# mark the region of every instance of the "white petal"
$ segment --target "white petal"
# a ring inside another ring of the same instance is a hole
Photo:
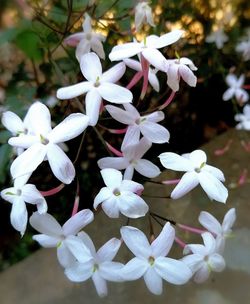
[[[149,161],[145,159],[141,159],[137,161],[134,167],[136,171],[140,173],[142,175],[149,178],[153,178],[157,176],[161,173],[160,169],[150,161]]]
[[[190,161],[187,159],[175,153],[170,152],[166,152],[159,155],[160,161],[165,168],[177,171],[189,171],[193,170],[193,167]]]
[[[120,104],[132,102],[133,96],[131,92],[127,89],[118,85],[111,83],[105,82],[107,83],[101,83],[99,87],[97,87],[97,89],[102,98],[108,101],[113,103]]]
[[[99,272],[102,277],[106,280],[115,282],[119,282],[124,281],[121,274],[122,273],[122,269],[124,265],[122,263],[114,262],[104,262],[99,265]]]
[[[237,81],[237,77],[233,74],[228,74],[226,77],[226,82],[228,86],[233,87],[236,85]]]
[[[156,111],[148,115],[144,116],[147,120],[148,121],[156,123],[161,121],[164,120],[165,116],[164,112],[162,111]]]
[[[225,181],[225,178],[223,172],[219,169],[215,167],[209,165],[205,165],[203,168],[203,170],[208,172],[215,176],[218,179],[223,182]]]
[[[223,227],[223,231],[226,232],[231,230],[231,228],[233,225],[236,219],[236,213],[235,208],[231,208],[226,214],[223,220],[222,227]]]
[[[12,207],[10,217],[11,223],[13,227],[23,235],[26,229],[28,217],[26,206],[22,198],[20,198],[16,200],[15,201],[12,205]]]
[[[91,48],[101,59],[105,59],[105,54],[102,43],[98,39],[94,38],[92,38],[91,41]]]
[[[39,166],[44,159],[46,154],[46,146],[38,143],[33,145],[16,158],[12,164],[10,169],[12,177],[15,179],[16,178],[32,172]]]
[[[214,254],[213,255],[209,257],[209,262],[208,260],[209,265],[212,269],[213,271],[218,272],[222,272],[225,268],[226,264],[224,259],[220,254],[216,253]]]
[[[187,193],[189,192],[199,184],[199,180],[196,173],[194,172],[186,172],[182,177],[180,181],[175,188],[171,194],[171,198],[176,199],[177,199],[183,196]]]
[[[116,238],[112,238],[107,242],[97,251],[98,259],[100,262],[111,261],[113,260],[117,253],[121,245],[121,240],[120,240]]]
[[[114,47],[109,55],[110,60],[113,61],[118,61],[123,59],[128,58],[140,53],[142,50],[141,44],[136,42],[129,42],[131,43],[126,43],[122,45],[119,45]]]
[[[47,157],[52,171],[55,176],[62,182],[66,184],[70,184],[71,183],[75,176],[75,169],[71,161],[61,148],[55,144],[49,144],[47,150]]]
[[[7,188],[1,191],[1,197],[5,200],[11,203],[14,203],[17,198],[17,188],[15,187],[9,187],[11,188]]]
[[[154,269],[153,267],[149,267],[145,274],[144,275],[144,280],[149,291],[156,295],[160,295],[162,292],[162,279],[157,273]]]
[[[140,127],[141,133],[150,141],[154,143],[165,143],[169,141],[170,135],[168,130],[162,126],[156,123],[148,121],[146,121],[142,123],[141,122]]]
[[[113,169],[108,168],[100,171],[105,184],[107,187],[112,188],[119,187],[122,181],[122,175],[120,171]]]
[[[61,100],[67,99],[71,99],[79,96],[89,91],[93,86],[92,84],[86,81],[73,85],[58,89],[56,95],[58,99],[63,99]]]
[[[142,232],[138,229],[131,226],[124,226],[120,229],[122,238],[126,245],[132,252],[135,256],[148,259],[151,255],[152,251],[149,243],[144,233]]]
[[[75,262],[73,265],[65,269],[65,274],[68,278],[70,280],[74,282],[81,282],[85,281],[91,277],[92,275],[92,265],[88,263],[81,263]]]
[[[185,65],[181,65],[179,69],[179,72],[182,78],[189,86],[194,87],[195,87],[197,82],[197,78],[189,68]]]
[[[63,231],[61,227],[54,217],[51,215],[47,213],[45,214],[39,214],[38,212],[34,212],[30,218],[30,223],[33,228],[39,232],[46,235],[54,237],[59,237],[63,235]]]
[[[123,60],[126,65],[127,66],[132,69],[137,71],[141,71],[142,69],[141,64],[140,62],[133,59],[125,59]]]
[[[135,25],[137,33],[139,31],[142,24],[145,16],[145,12],[144,11],[141,7],[137,7],[135,14]]]
[[[144,189],[143,185],[140,184],[131,180],[128,180],[124,179],[121,184],[121,189],[125,191],[135,192],[134,193],[140,192]]]
[[[20,147],[26,149],[33,145],[34,144],[39,142],[39,140],[37,136],[29,135],[20,135],[22,136],[14,137],[13,137],[8,140],[8,144],[15,147]]]
[[[37,235],[33,235],[32,239],[38,242],[42,247],[49,248],[57,247],[60,240],[58,237],[49,236],[44,234],[39,234]]]
[[[227,199],[228,195],[228,191],[224,185],[217,179],[212,175],[206,172],[200,172],[198,175],[199,181],[202,187],[209,197],[219,202],[225,203]]]
[[[99,76],[100,79],[101,78],[102,72],[102,68],[101,63],[99,58],[95,53],[91,52],[84,55],[81,58],[80,66],[83,76],[89,81],[95,82]]]
[[[191,278],[192,274],[191,270],[189,268],[184,262],[169,258],[163,257],[158,257],[155,262],[155,269],[158,274],[165,280],[171,283],[176,285],[180,285],[184,284]]]
[[[127,160],[123,157],[106,157],[101,159],[97,162],[100,169],[111,168],[119,170],[122,170],[126,168],[129,164]]]
[[[46,137],[46,136],[51,130],[51,117],[49,109],[43,104],[40,102],[35,102],[29,109],[29,130],[30,130],[36,134],[40,134]]]
[[[149,267],[149,263],[145,260],[136,257],[132,259],[122,268],[121,274],[125,281],[126,280],[136,280],[143,276],[146,271]]]
[[[179,30],[174,30],[170,32],[163,35],[159,37],[160,38],[149,44],[151,45],[148,46],[155,48],[161,48],[169,45],[174,43],[180,39],[184,32],[185,31]]]
[[[119,209],[116,202],[116,200],[113,196],[108,199],[105,200],[102,204],[102,208],[105,213],[111,218],[118,218],[119,216]]]
[[[127,180],[132,180],[134,173],[134,167],[131,163],[130,165],[128,165],[124,172],[124,179]]]
[[[207,212],[203,211],[200,214],[198,219],[201,225],[207,229],[208,231],[213,233],[217,235],[222,233],[222,228],[220,224],[214,216]]]
[[[238,88],[240,89],[236,89],[235,94],[237,100],[242,102],[244,103],[248,101],[249,100],[249,96],[247,92],[245,90]]]
[[[188,255],[183,257],[182,260],[191,270],[194,274],[199,268],[201,268],[204,262],[203,257],[199,254],[190,254]]]
[[[14,113],[10,111],[7,111],[2,114],[2,118],[1,121],[4,127],[8,130],[14,135],[16,135],[21,132],[24,132],[24,125],[21,119]]]
[[[200,244],[189,244],[187,245],[186,245],[183,251],[184,254],[186,254],[191,252],[195,254],[199,255],[203,257],[207,254],[207,251],[205,246]]]
[[[207,159],[206,153],[204,151],[200,150],[197,150],[193,151],[193,152],[189,154],[189,158],[195,168],[200,168],[201,165],[206,163]]]
[[[147,138],[143,137],[139,142],[139,143],[133,146],[130,146],[125,149],[127,150],[124,150],[124,155],[125,153],[126,157],[136,160],[137,160],[141,159],[144,154],[151,148],[152,144]],[[130,150],[134,150],[135,151],[130,151]],[[130,156],[127,155],[131,154],[130,155]]]
[[[170,64],[167,71],[167,83],[170,88],[175,92],[177,92],[179,89],[179,83],[180,79],[178,71],[179,70],[179,66],[176,64]]]
[[[113,194],[108,187],[103,187],[96,196],[94,200],[94,204],[93,206],[96,210],[98,206],[98,205],[108,199],[112,197]]]
[[[148,80],[151,85],[156,92],[159,92],[160,88],[159,80],[158,79],[155,73],[150,70],[152,69],[149,69]]]
[[[243,85],[245,81],[245,75],[243,74],[238,78],[240,79],[236,80],[237,84],[237,86],[239,89],[242,85],[243,87]]]
[[[145,48],[147,49],[143,49],[142,54],[145,59],[153,66],[158,70],[163,71],[163,72],[166,71],[168,65],[167,60],[161,53],[161,52],[156,49],[150,48]]]
[[[107,284],[104,278],[101,277],[99,271],[97,271],[93,273],[92,278],[93,281],[97,292],[100,297],[103,297],[107,295],[108,294],[107,285]]]
[[[130,218],[136,218],[144,216],[148,212],[149,208],[148,206],[143,199],[139,196],[133,193],[126,191],[122,191],[122,194],[117,198],[118,202],[118,206],[120,210],[121,213]]]
[[[44,199],[44,198],[41,194],[37,189],[35,185],[31,184],[27,184],[23,186],[22,191],[22,196],[25,202],[27,202],[33,204],[41,203]]]
[[[135,118],[133,116],[130,112],[126,111],[114,106],[108,105],[105,108],[114,119],[124,124],[129,125],[134,123],[135,122]]]
[[[206,248],[207,254],[210,254],[214,252],[216,247],[216,243],[215,239],[211,233],[209,232],[205,232],[200,236],[202,236],[204,244]]]
[[[66,118],[49,133],[48,139],[54,143],[59,143],[67,141],[76,137],[79,135],[87,128],[89,120],[87,116],[83,114],[79,113],[74,113],[72,114],[71,114]]]
[[[202,283],[208,279],[210,273],[209,269],[206,264],[205,262],[200,269],[195,273],[194,277],[194,281],[197,283]]]
[[[90,16],[86,13],[84,15],[85,18],[84,21],[82,25],[84,32],[85,33],[90,33],[90,35],[92,31],[91,20]]]
[[[230,99],[234,96],[235,92],[235,89],[234,88],[230,88],[228,89],[224,92],[224,93],[222,97],[223,100],[226,101]]]
[[[79,42],[79,43],[76,48],[75,55],[78,61],[81,62],[81,57],[87,53],[89,53],[91,48],[91,45],[89,40],[83,39]]]
[[[68,254],[69,256],[73,255],[79,262],[84,263],[93,260],[93,257],[90,251],[84,243],[80,237],[76,236],[70,235],[62,242],[62,246],[63,244],[68,250],[70,254]],[[60,245],[59,248],[61,247]]]
[[[175,236],[175,231],[173,227],[171,226],[169,222],[167,222],[164,226],[161,232],[157,238],[151,243],[151,246],[154,258],[155,257],[163,256],[165,257],[168,253],[170,250],[173,244]]]
[[[68,220],[65,223],[62,228],[65,236],[70,235],[74,235],[76,234],[87,225],[93,221],[94,220],[94,216],[93,212],[89,209],[85,209],[78,212],[74,215]]]
[[[125,66],[124,62],[120,62],[108,70],[104,73],[102,75],[100,81],[103,82],[107,82],[116,83],[124,74],[126,70],[126,66]]]
[[[94,126],[96,125],[99,118],[100,109],[101,105],[102,98],[99,93],[98,90],[94,89],[91,89],[87,94],[85,99],[86,113],[89,118],[89,124],[90,126]]]
[[[124,138],[122,143],[121,150],[123,151],[127,158],[128,158],[127,154],[129,150],[134,149],[133,146],[139,143],[140,133],[140,127],[137,125],[131,125],[133,126],[129,126],[127,130]],[[130,152],[129,154],[131,154]],[[125,151],[126,150],[128,151]]]

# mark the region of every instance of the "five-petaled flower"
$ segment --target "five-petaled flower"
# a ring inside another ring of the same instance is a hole
[[[242,88],[243,85],[245,80],[245,76],[242,74],[237,80],[237,78],[234,74],[230,74],[226,76],[226,82],[229,87],[224,93],[223,96],[223,100],[226,101],[234,97],[235,96],[237,100],[237,101],[242,102],[244,103],[248,101],[249,97],[248,93]]]
[[[236,129],[250,130],[250,105],[246,104],[243,109],[243,113],[241,114],[236,114],[235,116],[235,120],[239,122],[236,126]]]

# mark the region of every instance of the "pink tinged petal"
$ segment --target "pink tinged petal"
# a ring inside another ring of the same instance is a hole
[[[63,236],[63,232],[62,228],[53,216],[47,213],[45,214],[39,214],[38,212],[34,212],[30,218],[30,223],[33,228],[39,232],[45,235],[47,235],[53,237],[57,237],[59,238]]]
[[[81,62],[81,57],[85,54],[90,52],[91,46],[90,41],[85,39],[82,39],[79,43],[76,48],[75,55],[78,61]]]
[[[105,279],[101,277],[99,271],[95,271],[92,276],[92,279],[94,283],[96,290],[99,296],[102,297],[106,296],[108,293],[107,284]]]
[[[145,234],[138,229],[131,226],[123,226],[120,231],[122,238],[126,245],[134,255],[140,258],[144,258],[148,259],[151,255],[152,254],[152,250],[149,243],[147,238],[146,238]],[[148,264],[148,262],[145,263]]]
[[[129,125],[134,123],[135,122],[135,118],[133,116],[130,112],[126,111],[114,106],[108,105],[105,108],[114,119],[124,124]]]
[[[98,39],[94,38],[92,38],[91,41],[91,48],[101,59],[105,59],[105,54],[102,43]]]
[[[181,285],[187,283],[191,277],[192,276],[192,272],[189,268],[184,262],[177,260],[169,258],[163,257],[158,257],[155,262],[154,267],[155,270],[162,278],[170,283],[177,285]]]
[[[234,88],[230,88],[228,89],[224,92],[224,93],[222,97],[223,100],[226,101],[230,99],[234,96],[235,92],[235,89]]]
[[[74,264],[69,267],[68,266],[65,270],[65,274],[70,281],[77,282],[81,282],[85,281],[91,277],[93,272],[92,271],[93,266],[89,263],[81,263],[75,262]]]
[[[162,111],[158,111],[154,112],[148,115],[141,117],[143,118],[145,117],[147,121],[153,122],[156,123],[161,121],[164,120],[165,116],[164,112]]]
[[[222,227],[223,231],[226,232],[231,231],[231,227],[232,227],[236,219],[236,213],[235,208],[231,208],[226,214],[223,220]]]
[[[10,216],[10,220],[12,225],[16,230],[20,232],[22,236],[25,232],[27,224],[28,218],[28,216],[26,206],[22,198],[20,197],[15,200],[15,202],[13,202]]]
[[[221,234],[222,230],[222,228],[220,224],[215,217],[210,214],[210,213],[203,211],[200,214],[198,219],[201,225],[207,229],[208,231],[213,233],[217,235]]]
[[[62,246],[63,244],[68,250],[79,262],[84,263],[93,259],[93,257],[90,251],[80,238],[77,236],[70,235],[62,242]],[[61,246],[60,244],[58,248],[62,247]]]
[[[86,115],[79,113],[73,113],[75,114],[71,114],[66,118],[58,125],[51,131],[48,137],[49,141],[50,141],[56,144],[70,140],[78,136],[79,135],[87,128],[89,121],[88,117]]]
[[[120,186],[122,181],[122,173],[120,171],[113,169],[108,168],[106,169],[101,170],[101,174],[103,179],[106,186],[110,188],[115,188]]]
[[[199,268],[201,268],[204,262],[203,258],[204,257],[199,254],[189,254],[191,255],[184,256],[182,259],[182,260],[190,269],[194,274]]]
[[[134,167],[133,165],[129,165],[125,170],[124,175],[124,179],[127,180],[132,180],[134,173]]]
[[[38,242],[42,247],[47,248],[52,248],[57,247],[60,240],[58,237],[55,237],[42,234],[38,234],[33,236],[32,239]]]
[[[81,57],[80,67],[83,75],[88,81],[96,82],[96,81],[98,77],[100,78],[102,74],[102,68],[101,63],[99,58],[95,53],[91,52],[86,54]]]
[[[118,104],[128,103],[132,102],[133,96],[131,92],[127,89],[118,85],[112,83],[104,82],[106,83],[101,83],[99,87],[97,87],[97,89],[102,98],[110,102]]]
[[[140,118],[140,114],[136,108],[136,107],[129,103],[124,104],[123,106],[127,112],[128,111],[134,118],[134,120],[138,119]]]
[[[144,280],[149,291],[156,295],[158,295],[162,294],[162,288],[163,284],[162,283],[162,279],[159,275],[155,270],[153,267],[149,267],[145,274],[144,275]]]
[[[136,71],[140,71],[142,70],[141,65],[142,64],[138,61],[131,59],[125,59],[123,60],[126,65],[127,66],[132,69]]]
[[[205,246],[200,244],[189,244],[186,246],[185,247],[183,251],[184,254],[187,254],[191,252],[195,254],[197,254],[203,257],[207,254],[207,251]]]
[[[143,137],[139,142],[139,143],[133,146],[133,155],[134,153],[133,159],[137,160],[141,159],[144,154],[151,148],[152,144],[147,138]],[[131,154],[131,159],[132,157],[132,152]],[[128,148],[125,150],[128,151]],[[127,153],[124,154],[127,156]]]
[[[65,223],[62,227],[63,231],[65,236],[71,235],[75,235],[76,234],[87,225],[93,221],[94,219],[94,215],[92,211],[88,209],[84,209],[77,213],[68,220]]]
[[[140,135],[140,127],[137,125],[131,125],[133,126],[129,126],[127,130],[124,138],[122,144],[121,148],[122,152],[124,152],[125,156],[127,153],[128,152],[124,150],[134,149],[133,146],[139,143]]]
[[[103,202],[102,204],[102,208],[104,212],[105,212],[108,217],[113,218],[118,218],[120,213],[116,200],[114,196],[111,197]]]
[[[45,157],[46,153],[46,146],[39,143],[35,144],[30,147],[15,159],[10,168],[11,174],[14,179],[16,178],[32,172],[41,164]]]
[[[146,17],[147,21],[150,25],[154,27],[155,25],[153,21],[152,9],[149,7],[146,9]]]
[[[209,165],[205,165],[203,168],[203,170],[208,172],[214,176],[218,179],[223,182],[225,181],[225,178],[223,172],[219,169],[215,167]]]
[[[116,83],[124,74],[126,70],[126,66],[125,66],[124,62],[120,62],[102,74],[101,78],[100,79],[101,82],[107,82]]]
[[[195,168],[199,168],[206,163],[207,159],[206,153],[204,151],[200,150],[196,150],[194,151],[189,154],[189,158]]]
[[[189,86],[194,87],[196,86],[197,82],[197,78],[189,68],[185,65],[181,65],[179,69],[179,72],[182,78]]]
[[[244,103],[248,101],[249,100],[249,96],[247,92],[245,90],[241,89],[236,89],[235,94],[237,100],[242,102]]]
[[[228,86],[233,87],[236,85],[237,81],[238,81],[236,76],[233,74],[228,74],[226,77],[226,82]]]
[[[71,99],[79,96],[86,93],[87,92],[92,88],[93,88],[93,85],[90,83],[86,81],[85,81],[77,84],[73,85],[58,89],[56,95],[58,99],[63,99],[61,100],[67,99]]]
[[[10,131],[13,135],[17,135],[20,132],[24,132],[24,125],[21,119],[14,113],[10,111],[7,111],[2,114],[1,122],[6,129]]]
[[[140,31],[139,30],[143,22],[145,16],[145,12],[139,8],[137,8],[135,15],[135,23],[136,31]]]
[[[89,250],[92,256],[95,257],[96,257],[96,250],[94,245],[91,239],[88,234],[83,231],[79,232],[77,236],[81,239],[84,244]]]
[[[80,32],[81,33],[76,33],[71,35],[65,39],[64,38],[64,43],[70,46],[75,47],[76,47],[80,40],[82,40],[84,37],[84,33]]]
[[[134,166],[135,170],[141,174],[142,175],[149,178],[153,178],[157,176],[161,173],[160,169],[150,161],[149,161],[145,159],[139,159]]]
[[[146,121],[140,124],[140,128],[141,132],[147,139],[153,143],[165,143],[169,141],[170,135],[168,130],[162,126],[156,123],[152,122],[146,120]]]
[[[195,273],[194,278],[193,278],[196,283],[202,283],[207,280],[210,274],[210,271],[207,265],[205,264],[207,263],[203,263],[203,264],[199,270]]]
[[[171,152],[167,152],[159,155],[160,161],[165,168],[177,171],[191,171],[194,169],[190,160],[177,154]]]
[[[140,184],[131,180],[128,180],[124,179],[121,184],[121,186],[122,190],[127,191],[129,191],[135,193],[143,191],[144,189],[143,185]]]
[[[146,260],[135,257],[136,258],[131,259],[123,268],[121,272],[121,274],[125,281],[126,280],[136,280],[142,277],[145,273],[149,267],[149,263]]]
[[[154,258],[155,257],[163,256],[165,257],[168,253],[170,250],[173,244],[175,236],[175,231],[173,227],[171,226],[169,222],[167,222],[164,226],[161,232],[157,238],[151,243],[151,246]]]
[[[99,270],[98,270],[101,276],[102,277],[106,280],[116,282],[120,282],[124,281],[121,274],[124,265],[122,263],[114,262],[104,262],[99,265]]]
[[[152,70],[149,68],[148,80],[150,84],[156,92],[159,92],[160,88],[159,80],[158,79],[155,73],[149,70]]]
[[[240,87],[244,84],[245,78],[244,74],[243,74],[238,78],[240,79],[236,80],[237,86],[238,87]]]
[[[170,32],[161,36],[157,39],[153,40],[155,41],[150,42],[149,47],[156,48],[161,48],[169,45],[174,43],[180,39],[184,32],[185,31],[179,30],[174,30]]]
[[[114,47],[109,55],[110,60],[113,61],[118,61],[123,59],[128,58],[140,53],[142,51],[142,47],[140,43],[134,42],[129,42],[131,43],[126,43],[122,45],[119,45]]]
[[[167,83],[170,88],[175,92],[177,92],[179,89],[179,83],[180,79],[178,71],[179,69],[179,65],[175,64],[170,64],[167,71]]]
[[[107,168],[111,168],[119,170],[122,170],[126,168],[129,164],[127,160],[123,157],[106,157],[101,159],[97,161],[99,168],[103,169]]]
[[[186,172],[182,177],[180,181],[175,188],[171,194],[171,198],[176,199],[177,199],[183,196],[187,193],[191,191],[193,189],[199,184],[199,180],[196,173],[194,172]]]
[[[224,258],[219,254],[218,253],[214,253],[214,254],[210,256],[208,261],[209,267],[211,267],[213,271],[217,272],[221,272],[225,269],[226,265]]]
[[[96,125],[99,118],[100,109],[101,105],[102,98],[99,93],[96,89],[91,89],[87,94],[85,100],[86,109],[86,113],[89,118],[89,124],[90,126],[94,126]]]
[[[144,216],[148,212],[149,208],[148,206],[143,199],[139,196],[133,193],[126,191],[122,191],[121,195],[117,198],[118,207],[119,207],[121,213],[130,218],[138,218]]]
[[[228,191],[227,189],[219,180],[209,173],[205,172],[200,172],[198,175],[199,181],[201,185],[201,186],[210,198],[222,203],[225,203],[227,199],[228,195]]]
[[[97,252],[98,259],[100,262],[111,261],[113,260],[117,253],[121,245],[121,240],[120,240],[116,238],[112,238],[101,247],[100,248]]]
[[[144,48],[142,52],[143,57],[153,66],[157,69],[164,72],[165,71],[167,66],[168,66],[167,60],[161,53],[161,52],[156,49],[150,48]]]
[[[94,200],[94,204],[93,206],[96,210],[99,205],[100,204],[106,200],[112,197],[113,195],[113,194],[109,188],[105,187],[103,187],[97,195]]]
[[[201,235],[203,239],[204,244],[206,248],[207,254],[210,254],[214,252],[216,248],[216,243],[215,239],[211,233],[210,232],[206,232]]]
[[[70,184],[74,178],[75,176],[75,169],[71,161],[61,148],[55,144],[49,144],[47,148],[47,157],[52,171],[55,176],[62,182],[66,184]]]
[[[85,18],[84,21],[82,25],[84,33],[91,33],[92,29],[91,24],[91,20],[90,16],[86,13],[84,15]]]
[[[33,145],[34,144],[39,142],[39,138],[37,136],[27,135],[20,135],[22,136],[14,137],[13,137],[8,140],[8,144],[15,147],[20,147],[26,149]]]

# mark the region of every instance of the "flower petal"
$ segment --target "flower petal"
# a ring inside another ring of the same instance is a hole
[[[132,149],[133,150],[134,150],[133,146],[139,143],[140,135],[140,127],[137,125],[132,125],[130,126],[129,126],[124,137],[122,144],[121,149],[124,153],[126,157],[126,158],[130,158],[127,155],[128,151]],[[131,151],[133,154],[135,153]],[[130,153],[129,153],[130,155],[132,154]]]
[[[202,211],[200,214],[198,219],[201,225],[207,229],[208,231],[213,233],[217,235],[221,234],[222,230],[222,228],[220,224],[216,218],[208,212]]]
[[[203,264],[195,274],[193,280],[194,278],[194,282],[198,283],[202,283],[208,279],[210,272],[210,271],[207,265],[205,264],[207,263],[203,263]]]
[[[49,109],[43,104],[40,102],[34,102],[29,109],[28,114],[29,112],[29,130],[31,130],[33,134],[42,135],[45,137],[51,130],[51,117]]]
[[[165,72],[168,66],[168,64],[167,60],[161,53],[161,52],[156,49],[150,48],[144,48],[142,52],[142,56],[154,67],[158,70]]]
[[[193,170],[193,167],[191,161],[186,158],[178,155],[178,154],[170,152],[166,152],[159,155],[160,161],[165,168],[177,171],[189,171]]]
[[[142,47],[140,43],[136,42],[129,42],[131,43],[127,43],[120,45],[118,45],[114,47],[109,55],[109,59],[112,61],[118,61],[123,59],[128,58],[140,53],[142,51]]]
[[[100,262],[111,261],[113,260],[117,253],[121,245],[121,240],[120,240],[116,238],[112,238],[107,242],[97,251],[98,259]]]
[[[63,245],[67,248],[71,255],[73,255],[79,262],[83,263],[93,260],[93,259],[92,255],[90,251],[84,243],[80,237],[76,236],[70,235],[61,243],[63,244],[59,246],[59,249]]]
[[[92,89],[86,94],[85,103],[86,109],[86,113],[89,118],[89,124],[90,126],[94,126],[96,125],[99,118],[100,109],[101,105],[102,98],[99,93],[98,90],[94,89]]]
[[[33,234],[32,239],[38,242],[42,247],[46,248],[50,248],[57,247],[60,240],[58,237],[49,236],[44,234],[37,234],[39,235],[34,235]]]
[[[102,277],[106,280],[116,282],[120,282],[125,280],[122,277],[121,273],[124,265],[122,263],[116,262],[104,262],[99,265],[99,272]]]
[[[228,89],[224,92],[224,93],[222,97],[223,100],[226,101],[230,99],[234,96],[235,92],[235,89],[234,88],[230,88]]]
[[[94,200],[94,204],[93,206],[96,210],[98,206],[98,205],[108,199],[112,197],[113,194],[108,187],[103,187],[96,196]]]
[[[39,232],[46,235],[54,237],[59,237],[63,235],[63,231],[62,228],[53,216],[47,213],[45,214],[39,214],[38,212],[34,212],[30,218],[30,223],[33,228]]]
[[[103,47],[103,46],[100,40],[93,37],[91,40],[91,48],[101,59],[105,59],[105,53]]]
[[[219,254],[218,253],[214,253],[213,255],[209,257],[209,262],[208,260],[209,265],[212,269],[213,271],[217,272],[221,272],[225,269],[226,265],[224,258]]]
[[[231,230],[231,228],[233,225],[236,219],[236,213],[235,208],[231,208],[226,214],[223,220],[222,227],[224,232],[227,232]]]
[[[22,236],[25,232],[27,224],[28,219],[28,215],[27,211],[26,206],[22,198],[20,197],[13,202],[10,216],[10,220],[12,225],[16,230],[20,232]]]
[[[180,181],[175,188],[171,194],[171,198],[176,199],[177,199],[183,196],[187,193],[189,192],[199,184],[199,180],[197,174],[194,172],[186,172],[182,177]]]
[[[142,259],[136,257],[132,259],[125,265],[121,271],[121,274],[125,281],[126,280],[136,280],[143,276],[149,267],[149,263],[146,261]]]
[[[142,175],[149,178],[153,178],[157,176],[161,173],[160,169],[150,161],[145,159],[141,159],[137,161],[134,167],[136,171],[140,173]]]
[[[119,216],[119,209],[115,198],[113,196],[108,199],[105,200],[102,204],[102,208],[105,213],[111,218],[118,218]]]
[[[77,84],[73,85],[58,89],[56,95],[58,99],[63,99],[61,100],[67,99],[71,99],[79,96],[86,93],[87,92],[92,88],[93,88],[93,85],[90,83],[86,81],[85,81]]]
[[[70,281],[77,282],[81,282],[85,281],[91,277],[92,275],[92,265],[88,263],[82,263],[76,262],[71,266],[66,268],[65,270],[65,274]]]
[[[123,157],[106,157],[101,159],[97,162],[100,169],[111,168],[118,170],[122,170],[126,168],[129,164],[127,159]]]
[[[111,105],[107,105],[105,108],[114,119],[124,124],[129,125],[134,123],[135,121],[135,119],[131,113],[122,109],[119,108]]]
[[[158,274],[153,267],[149,267],[145,274],[144,275],[144,280],[149,291],[156,295],[160,295],[162,292],[162,288],[163,284],[162,283],[162,279]]]
[[[128,180],[124,179],[121,184],[121,189],[125,191],[129,191],[135,193],[143,191],[144,189],[143,185],[140,184],[131,180]]]
[[[102,73],[102,68],[101,63],[99,57],[93,52],[91,52],[86,54],[81,57],[80,67],[83,75],[88,81],[96,82],[97,78],[99,77],[100,80]]]
[[[108,293],[107,284],[104,278],[102,278],[99,272],[100,271],[97,271],[93,273],[92,278],[93,281],[97,292],[100,297],[103,297],[107,295]]]
[[[121,213],[130,218],[136,218],[144,216],[148,212],[149,208],[148,206],[143,199],[139,196],[131,192],[126,191],[122,191],[122,194],[117,198],[118,202],[118,206],[120,210]]]
[[[223,182],[225,181],[225,178],[223,172],[219,169],[215,167],[209,165],[205,165],[203,168],[203,170],[208,172],[215,176],[218,179]]]
[[[108,70],[104,73],[102,75],[100,81],[103,82],[107,82],[116,83],[124,74],[126,70],[126,66],[124,62],[120,62]]]
[[[87,248],[88,248],[90,252],[93,257],[96,257],[96,250],[93,242],[87,233],[83,231],[80,231],[77,235],[82,241]]]
[[[94,216],[93,212],[89,209],[85,209],[78,212],[74,215],[68,220],[65,223],[62,227],[63,231],[65,236],[71,235],[75,235],[76,234],[87,225],[93,221],[94,220]]]
[[[190,69],[190,68],[185,65],[181,65],[179,69],[179,72],[182,78],[189,86],[194,87],[196,86],[197,82],[197,78]]]
[[[207,160],[207,157],[205,152],[201,150],[196,150],[194,151],[189,154],[189,158],[195,168],[200,168],[202,164],[205,164]]]
[[[184,32],[185,31],[179,30],[174,30],[161,36],[157,39],[156,39],[151,42],[150,42],[149,46],[153,48],[161,48],[169,45],[174,43],[180,39]]]
[[[24,125],[21,119],[14,113],[10,111],[7,111],[2,114],[2,116],[1,121],[4,127],[8,130],[14,135],[16,135],[21,132],[24,132]]]
[[[110,102],[118,104],[128,103],[132,102],[133,96],[131,92],[127,89],[118,85],[112,83],[104,82],[106,83],[101,83],[99,87],[97,87],[97,89],[102,98]]]
[[[107,187],[112,188],[119,187],[122,181],[122,173],[119,171],[114,169],[108,168],[100,171],[105,184]]]

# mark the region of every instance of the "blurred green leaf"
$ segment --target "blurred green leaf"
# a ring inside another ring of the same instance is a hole
[[[0,147],[0,183],[4,183],[5,179],[6,179],[6,175],[7,167],[9,163],[11,156],[12,148],[7,144],[5,144]]]

